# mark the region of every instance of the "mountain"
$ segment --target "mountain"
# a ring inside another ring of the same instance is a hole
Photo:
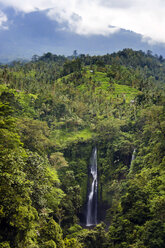
[[[7,8],[5,13],[6,13],[9,19],[8,22],[8,29],[0,29],[0,39],[1,43],[0,50],[0,62],[9,62],[16,59],[20,58],[25,59],[30,59],[35,54],[41,55],[45,52],[49,51],[56,54],[63,54],[67,56],[72,54],[73,50],[77,50],[78,53],[91,54],[89,55],[95,54],[100,55],[108,53],[116,52],[125,48],[131,48],[135,50],[141,50],[145,51],[150,50],[155,54],[165,56],[165,49],[164,45],[159,43],[151,45],[143,41],[142,36],[136,33],[132,32],[128,30],[120,29],[120,31],[112,35],[107,36],[99,35],[79,35],[67,30],[63,29],[60,24],[47,18],[44,11],[38,11],[30,13],[23,14],[20,12],[16,13],[12,8]]]

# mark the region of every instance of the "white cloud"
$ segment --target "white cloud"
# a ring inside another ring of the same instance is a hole
[[[22,11],[26,13],[38,10],[47,10],[47,16],[53,20],[55,20],[62,24],[63,24],[73,32],[82,35],[90,35],[94,34],[103,35],[108,35],[112,34],[116,32],[121,28],[133,31],[142,35],[144,40],[150,42],[161,42],[165,43],[165,29],[164,31],[165,23],[165,1],[163,0],[101,0],[22,0],[0,0],[0,3],[6,6],[10,6],[14,8],[19,11]]]
[[[8,29],[7,25],[6,24],[7,20],[8,20],[6,15],[0,10],[0,29]]]

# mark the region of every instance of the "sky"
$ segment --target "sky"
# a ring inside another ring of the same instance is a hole
[[[57,54],[63,54],[67,55],[71,54],[74,49],[81,53],[98,54],[110,53],[125,48],[132,48],[136,50],[151,50],[155,53],[165,55],[165,1],[163,0],[31,0],[0,0],[0,61],[6,58],[11,59],[17,57],[22,57],[27,58],[35,54],[41,54],[50,51]]]

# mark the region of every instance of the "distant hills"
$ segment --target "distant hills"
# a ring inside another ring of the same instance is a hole
[[[71,55],[75,49],[81,54],[100,55],[108,53],[116,52],[125,48],[131,48],[135,50],[140,50],[144,51],[151,50],[155,54],[165,56],[165,45],[157,43],[155,44],[149,44],[143,41],[141,35],[128,30],[121,29],[120,31],[110,36],[96,35],[85,36],[76,34],[72,32],[61,29],[58,23],[47,18],[43,12],[35,12],[24,15],[19,14],[15,15],[14,11],[12,9],[8,9],[8,17],[12,20],[10,24],[8,29],[0,29],[0,62],[7,63],[14,60],[19,58],[26,59],[31,59],[34,54],[41,55],[49,51],[54,54],[63,54],[66,56]]]

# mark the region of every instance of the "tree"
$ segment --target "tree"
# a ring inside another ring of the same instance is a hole
[[[0,242],[5,241],[9,242],[2,244],[7,246],[11,242],[17,247],[23,246],[28,248],[27,243],[36,240],[35,228],[38,217],[37,211],[32,207],[32,203],[30,197],[31,183],[26,179],[26,175],[23,171],[26,161],[26,151],[22,148],[22,144],[16,131],[15,119],[10,116],[11,110],[10,106],[8,104],[4,104],[0,101],[0,118],[1,122],[0,137],[0,199],[0,222],[1,226],[0,235]]]
[[[48,244],[50,245],[51,244],[53,245],[52,248],[55,247],[60,248],[64,248],[65,246],[64,244],[62,231],[59,225],[52,219],[50,219],[43,227],[42,225],[39,231],[40,235],[39,242],[41,243],[42,247],[49,247]]]

